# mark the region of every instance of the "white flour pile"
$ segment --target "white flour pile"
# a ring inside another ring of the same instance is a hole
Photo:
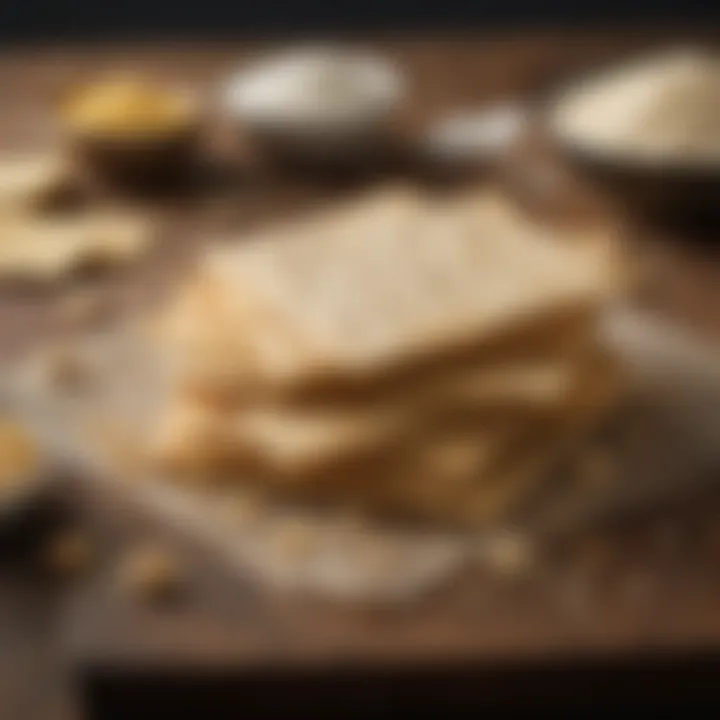
[[[315,130],[350,126],[355,127],[358,123],[373,122],[393,108],[402,92],[402,80],[397,69],[382,58],[373,54],[341,49],[312,47],[272,56],[245,70],[231,80],[226,91],[226,102],[232,112],[245,120],[275,127],[291,127]]]
[[[697,163],[714,161],[720,158],[720,57],[712,53],[695,50],[677,50],[622,66],[575,86],[561,98],[554,115],[554,127],[561,137],[574,144],[615,155],[624,155],[647,161],[677,161]]]

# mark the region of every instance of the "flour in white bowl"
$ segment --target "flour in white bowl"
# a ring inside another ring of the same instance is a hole
[[[253,124],[293,130],[333,130],[372,124],[385,117],[396,105],[402,94],[404,85],[401,73],[392,63],[372,54],[352,49],[316,47],[291,51],[262,60],[234,76],[227,85],[224,100],[228,111],[240,120]]]

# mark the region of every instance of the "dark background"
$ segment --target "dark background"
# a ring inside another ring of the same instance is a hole
[[[0,3],[0,40],[4,42],[53,39],[155,36],[244,36],[261,34],[326,32],[331,30],[354,31],[405,29],[432,30],[567,23],[574,25],[627,24],[632,22],[659,23],[720,19],[720,3],[714,0],[526,0],[147,0],[5,0]]]

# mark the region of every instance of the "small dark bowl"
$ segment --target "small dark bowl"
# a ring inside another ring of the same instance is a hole
[[[252,126],[249,122],[245,128],[246,135],[260,158],[272,166],[292,171],[313,175],[317,173],[346,174],[352,175],[365,173],[394,164],[404,149],[400,140],[389,125],[380,124],[365,128],[352,129],[347,132],[295,132],[290,128],[278,130],[260,125]]]
[[[183,184],[189,179],[198,163],[201,135],[199,123],[193,123],[178,130],[155,136],[117,137],[87,133],[70,133],[69,140],[74,158],[83,170],[103,181],[123,187],[148,187]]]
[[[631,53],[624,57],[609,57],[546,88],[540,101],[544,136],[549,144],[583,185],[594,191],[629,224],[681,230],[703,230],[715,228],[720,220],[720,162],[696,162],[682,158],[668,159],[639,157],[620,150],[615,151],[599,148],[579,137],[570,137],[558,127],[558,110],[583,86],[624,65],[631,66],[650,52],[641,54]],[[668,51],[658,47],[658,53]]]
[[[556,138],[555,144],[564,160],[579,179],[600,193],[621,216],[631,223],[671,229],[699,231],[716,229],[720,220],[720,163],[711,165],[668,163],[649,164],[626,157],[611,156]]]

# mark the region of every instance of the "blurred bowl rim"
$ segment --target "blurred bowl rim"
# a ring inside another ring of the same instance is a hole
[[[720,181],[720,156],[715,164],[707,163],[681,162],[646,158],[642,158],[620,152],[609,152],[572,139],[563,137],[558,133],[550,133],[550,139],[554,146],[573,161],[637,177],[661,177],[668,182],[713,182]]]
[[[407,92],[407,78],[400,66],[382,54],[354,46],[314,45],[297,47],[278,53],[269,53],[231,72],[221,84],[218,95],[218,102],[222,112],[235,120],[246,124],[252,129],[301,138],[310,137],[328,132],[338,135],[355,135],[370,131],[386,120],[401,103]],[[300,57],[309,53],[325,54],[329,57],[336,53],[346,57],[377,79],[381,79],[384,87],[378,97],[367,103],[363,112],[339,117],[322,117],[322,113],[313,113],[307,118],[301,113],[292,113],[280,102],[276,107],[252,108],[252,104],[243,101],[242,94],[250,81],[268,70],[274,71],[285,62],[290,63],[294,57]]]
[[[68,125],[64,127],[65,137],[75,144],[83,144],[116,148],[144,150],[151,149],[156,146],[163,146],[190,139],[200,132],[200,117],[189,118],[186,123],[170,128],[159,129],[148,132],[130,132],[126,133],[94,131]]]
[[[629,153],[626,148],[599,146],[562,131],[559,126],[558,117],[561,105],[583,86],[600,78],[607,73],[652,57],[676,51],[687,46],[661,44],[644,50],[627,52],[617,56],[609,57],[585,66],[582,70],[550,85],[545,91],[541,100],[544,131],[553,145],[563,151],[567,151],[583,160],[639,175],[645,173],[662,173],[671,175],[670,179],[700,179],[705,176],[711,179],[720,175],[720,147],[717,157],[704,158],[672,157],[665,154]],[[706,49],[717,56],[718,50],[700,43],[694,43],[698,50]]]
[[[128,131],[106,130],[84,127],[83,123],[75,121],[62,112],[58,112],[58,124],[65,137],[77,142],[82,142],[131,147],[136,146],[148,147],[153,145],[176,141],[195,134],[200,130],[204,115],[203,102],[198,92],[187,88],[173,88],[170,92],[183,100],[185,108],[178,122],[170,122],[165,127],[130,129]]]

